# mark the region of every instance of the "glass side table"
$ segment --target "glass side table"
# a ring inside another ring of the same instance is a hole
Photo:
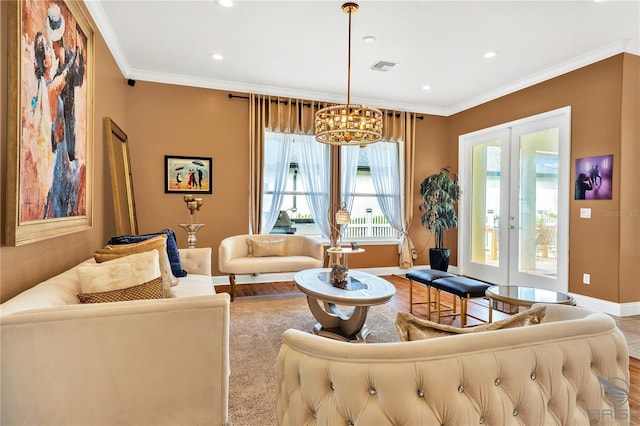
[[[536,303],[550,303],[572,305],[576,304],[574,298],[567,294],[550,290],[532,287],[520,286],[492,286],[487,289],[485,293],[493,305],[493,308],[503,311],[498,305],[503,304],[508,304],[506,308],[515,307],[529,307]],[[510,313],[515,313],[520,309],[513,309]]]

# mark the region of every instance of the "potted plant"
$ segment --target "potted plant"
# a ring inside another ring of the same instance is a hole
[[[421,186],[422,201],[419,208],[422,213],[421,220],[422,225],[426,227],[428,231],[433,232],[435,237],[435,248],[430,248],[429,255],[431,269],[447,271],[449,263],[450,250],[444,247],[444,229],[457,228],[457,217],[454,206],[460,196],[460,189],[458,183],[458,176],[450,171],[450,167],[444,167],[437,173],[429,176],[422,181]]]

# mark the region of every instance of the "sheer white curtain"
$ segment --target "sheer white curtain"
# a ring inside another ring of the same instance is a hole
[[[263,197],[262,204],[263,208],[261,226],[261,234],[268,234],[271,230],[277,220],[281,208],[286,186],[290,162],[293,139],[293,135],[289,134],[269,132],[265,132],[264,150],[263,193]]]
[[[398,149],[400,144],[391,142],[379,142],[366,147],[373,182],[379,205],[383,214],[391,226],[401,234],[401,238],[399,244],[401,248],[407,234],[403,224],[403,220],[400,185],[401,185]]]
[[[345,203],[345,208],[351,213],[354,200],[354,195],[356,184],[357,174],[357,170],[360,148],[357,146],[342,146],[340,155],[341,177],[341,185],[340,190],[341,202]],[[341,230],[342,232],[347,225],[341,225]]]
[[[325,237],[330,237],[331,233],[331,226],[328,220],[327,214],[329,206],[329,186],[330,182],[329,175],[329,145],[318,143],[313,135],[295,135],[298,157],[299,175],[298,179],[305,190],[307,201],[316,224]]]

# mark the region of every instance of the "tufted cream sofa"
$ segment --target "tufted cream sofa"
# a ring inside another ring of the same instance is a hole
[[[450,336],[420,341],[356,345],[327,339],[295,330],[286,330],[278,359],[277,421],[279,425],[477,425],[587,425],[591,423],[628,425],[630,416],[629,405],[623,395],[619,405],[605,401],[599,377],[628,390],[629,377],[628,354],[625,338],[609,316],[570,306],[548,305],[544,323],[535,326]]]
[[[235,295],[236,275],[243,274],[253,274],[287,272],[295,272],[307,269],[322,267],[324,251],[322,241],[302,235],[255,235],[237,235],[223,239],[219,247],[218,262],[220,272],[224,273],[229,275],[231,301]],[[262,240],[286,240],[286,251],[284,256],[274,256],[260,257],[250,256],[247,238]]]
[[[80,305],[76,296],[80,284],[74,267],[35,286],[0,305],[1,404],[0,425],[175,425],[179,424],[222,425],[228,422],[229,346],[229,297],[226,293],[216,294],[211,279],[211,248],[180,249],[181,264],[190,273],[173,288],[177,298]]]

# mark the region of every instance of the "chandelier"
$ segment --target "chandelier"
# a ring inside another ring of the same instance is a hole
[[[359,7],[356,3],[349,2],[342,5],[342,10],[349,15],[348,46],[348,71],[347,104],[331,106],[318,110],[315,116],[315,135],[318,142],[334,145],[364,145],[377,142],[382,139],[382,112],[378,109],[360,105],[350,105],[351,35],[351,15],[357,11]]]

